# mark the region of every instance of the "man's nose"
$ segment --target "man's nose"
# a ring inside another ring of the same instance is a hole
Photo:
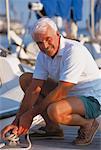
[[[43,46],[46,50],[48,47],[48,42],[46,41],[43,42]]]

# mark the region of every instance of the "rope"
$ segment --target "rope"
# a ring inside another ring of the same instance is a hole
[[[15,146],[20,143],[19,141],[19,137],[17,135],[11,134],[7,137],[7,139],[9,142],[9,146]],[[24,148],[26,147],[22,148],[15,148],[17,147],[13,148],[9,148],[10,150],[25,150],[23,149],[28,150],[30,150],[32,146],[29,136],[29,134],[27,134],[26,138],[27,136],[28,147]],[[1,143],[0,146],[0,148],[2,148],[6,150],[8,150],[8,148],[5,148],[4,148],[6,144],[5,143]]]
[[[19,141],[19,137],[13,134],[9,134],[11,135],[7,136],[8,142],[9,140],[9,145],[12,146],[10,145],[15,145],[15,146],[20,143]],[[11,150],[30,150],[32,146],[29,136],[29,134],[28,132],[26,138],[28,143],[28,147],[24,148],[26,147],[22,148],[15,148],[17,147],[13,148],[9,148]],[[34,127],[36,125],[43,121],[43,119],[41,115],[39,115],[35,117],[34,116],[33,123],[32,123]],[[0,143],[0,150],[2,148],[6,150],[8,150],[8,148],[3,148],[6,146],[6,143]]]

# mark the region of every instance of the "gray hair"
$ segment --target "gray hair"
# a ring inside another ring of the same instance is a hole
[[[54,31],[58,31],[58,29],[54,21],[51,19],[47,17],[44,17],[40,19],[35,23],[33,30],[33,32],[36,32],[34,33],[39,32],[40,32],[44,33],[46,30],[48,25],[52,27],[54,30]]]

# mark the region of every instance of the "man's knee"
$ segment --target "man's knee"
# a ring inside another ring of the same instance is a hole
[[[54,102],[52,105],[51,103],[47,109],[47,113],[50,119],[55,122],[58,123],[62,122],[61,121],[61,118],[60,111],[58,107]]]

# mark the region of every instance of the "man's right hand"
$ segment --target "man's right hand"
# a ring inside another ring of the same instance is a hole
[[[4,128],[1,130],[1,138],[4,140],[6,140],[6,134],[11,131],[12,131],[12,134],[13,132],[16,136],[18,129],[19,128],[15,125],[12,124],[8,125]]]

